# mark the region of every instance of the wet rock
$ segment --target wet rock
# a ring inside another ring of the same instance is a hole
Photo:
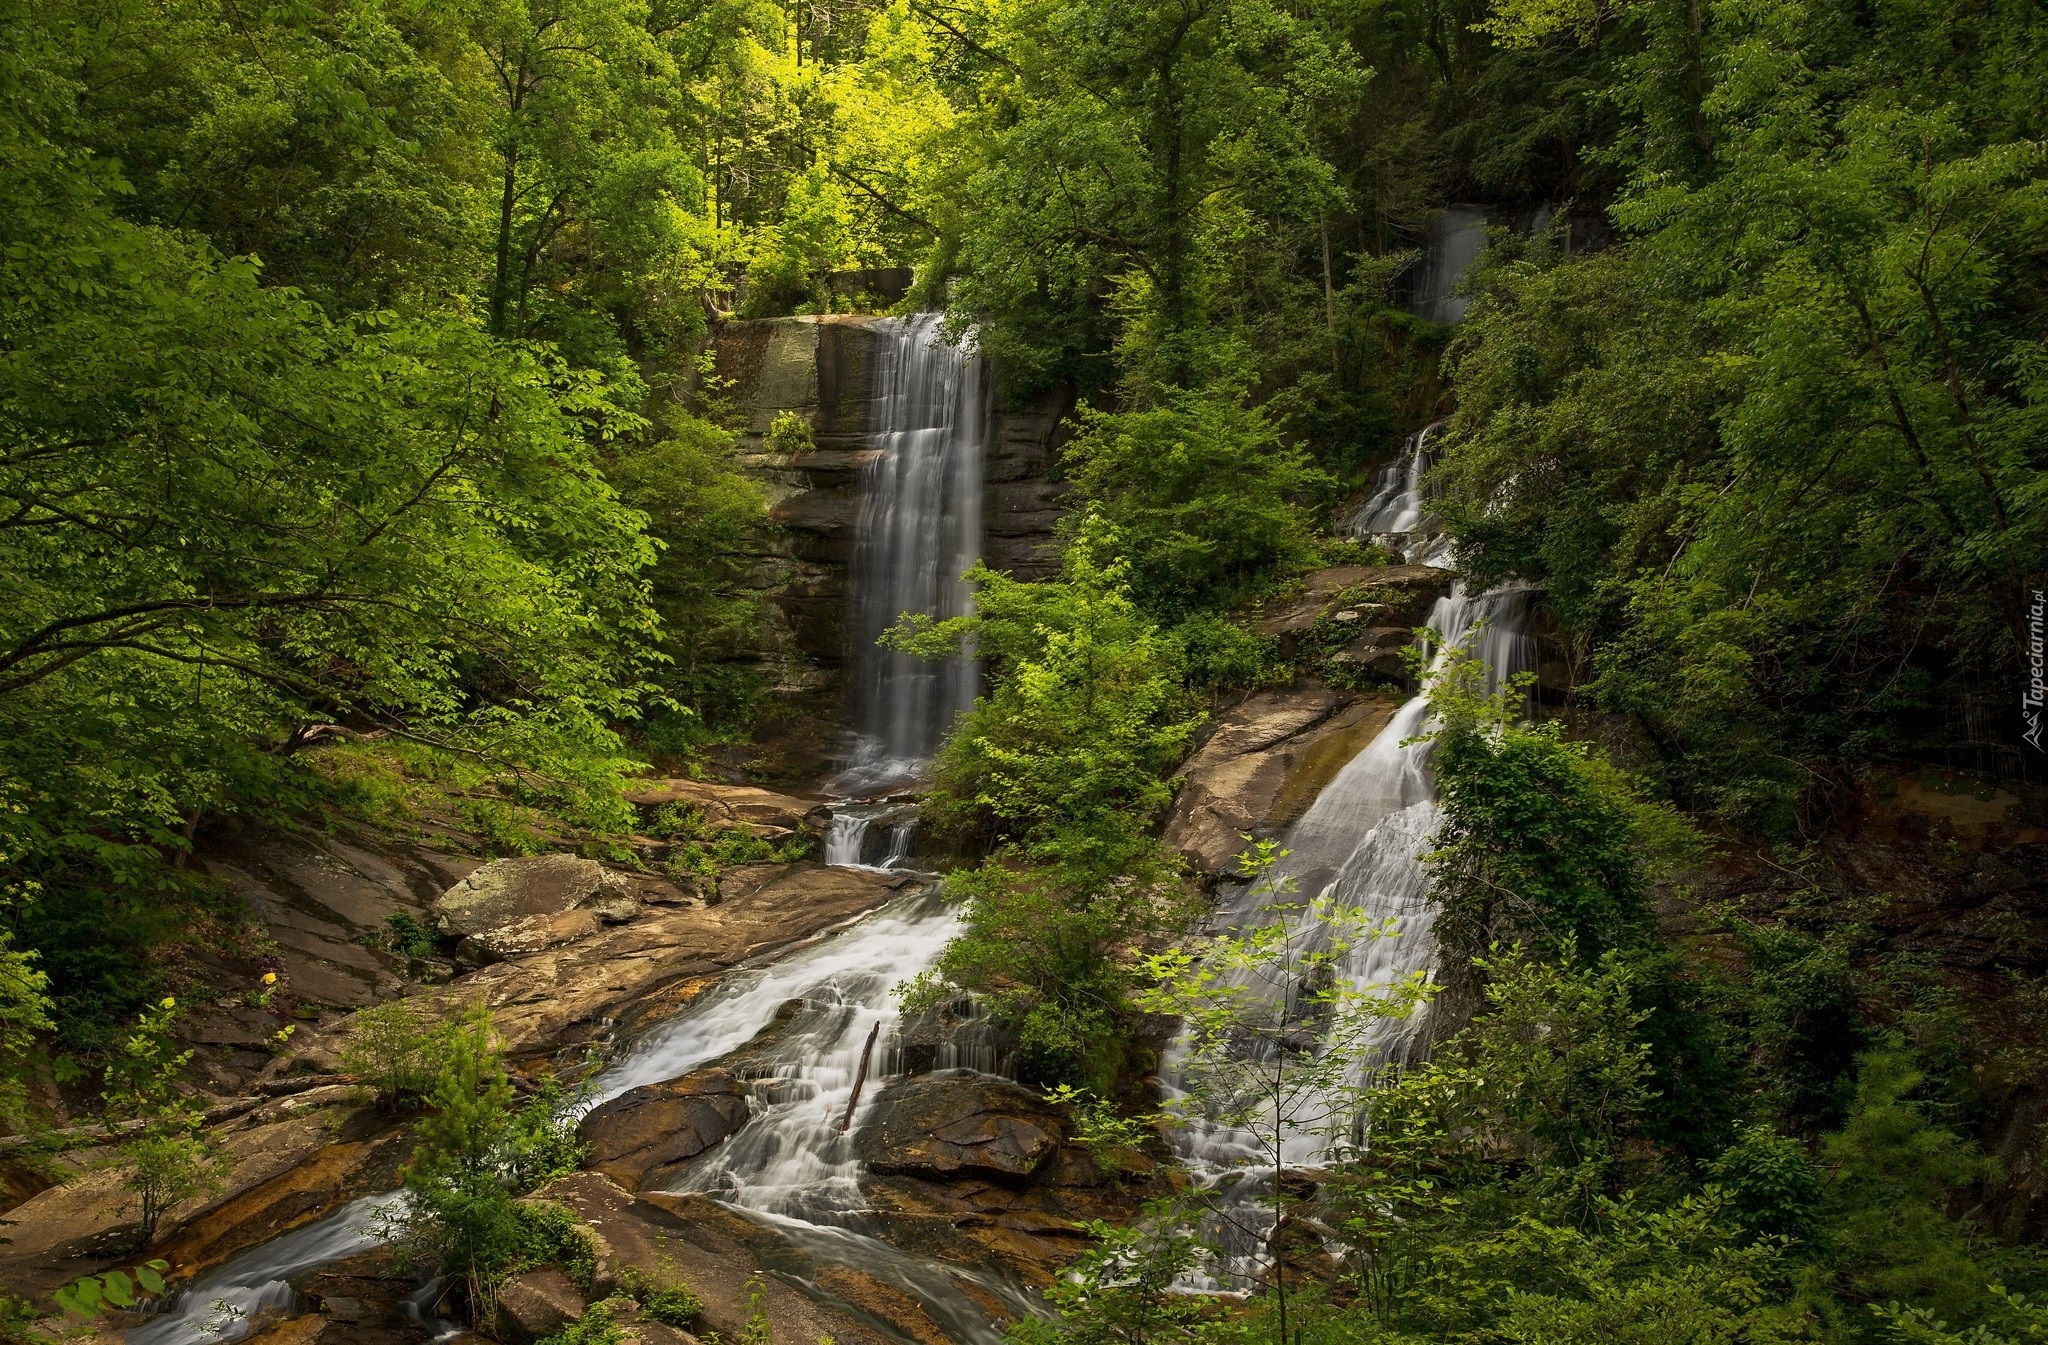
[[[616,897],[619,892],[604,866],[594,861],[566,854],[546,854],[491,861],[442,894],[432,905],[436,925],[445,935],[474,936],[532,917],[554,916],[587,904]]]
[[[477,1001],[492,1010],[494,1027],[515,1061],[582,1046],[610,1031],[613,1021],[644,1000],[661,997],[668,987],[700,983],[747,959],[768,955],[855,919],[919,882],[912,875],[884,874],[807,863],[784,866],[755,889],[710,909],[673,905],[649,906],[637,920],[531,954],[488,965],[448,987],[436,986],[422,995],[426,1002],[449,1013]],[[273,1060],[262,1075],[265,1080],[336,1071],[352,1020],[342,1019],[324,1031],[298,1035],[291,1055]]]
[[[517,1342],[530,1342],[554,1334],[571,1322],[581,1318],[587,1308],[581,1294],[561,1269],[551,1266],[512,1277],[499,1288],[495,1302],[499,1331],[505,1338]]]
[[[939,1178],[974,1177],[1020,1180],[1030,1177],[1061,1146],[1062,1128],[1058,1114],[1033,1094],[1018,1085],[966,1070],[949,1070],[895,1081],[878,1097],[875,1108],[856,1136],[856,1151],[874,1172]]]
[[[651,1172],[692,1159],[739,1129],[749,1117],[749,1106],[730,1072],[717,1068],[668,1082],[634,1088],[588,1113],[577,1127],[590,1152],[584,1166],[605,1175],[629,1191],[639,1189]]]
[[[395,1171],[404,1148],[391,1133],[337,1144],[337,1133],[351,1134],[357,1117],[375,1113],[331,1110],[260,1124],[245,1116],[216,1130],[231,1164],[220,1190],[172,1209],[150,1254],[170,1260],[177,1275],[194,1273],[266,1238],[311,1221],[355,1196],[396,1185]],[[133,1241],[140,1210],[133,1192],[124,1187],[127,1171],[118,1161],[89,1169],[76,1179],[41,1192],[0,1217],[0,1284],[18,1293],[38,1295],[90,1272],[133,1261]]]
[[[608,1242],[617,1267],[631,1267],[655,1290],[687,1286],[704,1304],[699,1330],[731,1340],[742,1336],[751,1312],[750,1281],[759,1278],[767,1293],[766,1307],[778,1341],[814,1341],[828,1336],[840,1345],[884,1345],[886,1338],[842,1307],[802,1291],[778,1278],[761,1276],[764,1255],[783,1265],[791,1251],[785,1237],[705,1198],[654,1193],[637,1198],[598,1172],[580,1172],[550,1183],[535,1194],[568,1206]]]

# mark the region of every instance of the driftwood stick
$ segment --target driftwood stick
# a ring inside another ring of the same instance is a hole
[[[881,1024],[878,1020],[871,1029],[863,1050],[855,1082],[846,1111],[839,1127],[840,1132],[846,1132],[859,1101],[869,1069],[872,1055],[879,1033]]]

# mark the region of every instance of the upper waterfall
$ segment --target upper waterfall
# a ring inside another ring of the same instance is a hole
[[[884,320],[875,379],[873,453],[865,471],[851,581],[849,628],[852,656],[846,765],[833,783],[841,793],[857,796],[879,793],[918,777],[957,715],[971,705],[978,687],[978,667],[965,655],[937,664],[876,643],[906,611],[944,619],[970,613],[973,593],[962,575],[980,558],[983,466],[988,420],[985,362],[972,351],[943,340],[938,313],[909,318]]]

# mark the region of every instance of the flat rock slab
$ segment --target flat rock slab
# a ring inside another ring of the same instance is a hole
[[[399,1147],[388,1133],[356,1138],[380,1125],[372,1112],[339,1108],[282,1116],[253,1114],[216,1131],[231,1163],[220,1191],[169,1210],[163,1225],[166,1233],[150,1252],[173,1262],[173,1273],[181,1276],[214,1264],[244,1247],[312,1220],[347,1200],[394,1184]],[[139,1200],[125,1186],[126,1168],[117,1165],[94,1169],[72,1182],[46,1189],[0,1217],[0,1284],[17,1293],[39,1296],[86,1273],[133,1261],[132,1238],[140,1217]]]
[[[1034,1094],[1018,1085],[968,1070],[947,1070],[893,1081],[881,1094],[856,1136],[855,1150],[873,1172],[934,1178],[975,1177],[1020,1181],[1030,1178],[1062,1146],[1063,1130],[1059,1114]]]
[[[583,1165],[612,1179],[626,1190],[637,1191],[652,1173],[696,1157],[742,1127],[751,1111],[730,1070],[712,1069],[671,1081],[634,1088],[588,1113],[579,1123],[578,1132],[590,1151]]]
[[[917,885],[914,877],[805,863],[789,865],[753,890],[710,908],[656,906],[634,923],[602,928],[587,937],[487,966],[452,983],[421,991],[422,999],[451,1011],[479,1001],[492,1012],[494,1028],[514,1060],[530,1059],[583,1045],[636,1004],[679,982],[714,976],[747,959],[777,952],[849,922]],[[328,1031],[295,1039],[295,1053],[271,1063],[265,1078],[336,1071],[352,1020],[344,1019]]]
[[[587,1305],[578,1289],[559,1268],[549,1266],[515,1276],[500,1286],[495,1300],[498,1332],[503,1338],[521,1345],[552,1335],[583,1316]]]
[[[531,917],[548,917],[568,912],[601,894],[610,896],[606,868],[595,861],[565,854],[545,854],[491,861],[442,894],[433,904],[434,921],[442,933],[457,936],[476,936]]]
[[[760,788],[679,778],[634,782],[625,792],[626,801],[642,807],[657,807],[674,804],[698,809],[707,824],[716,828],[742,827],[757,833],[789,833],[805,827],[806,819],[821,807],[820,803]]]

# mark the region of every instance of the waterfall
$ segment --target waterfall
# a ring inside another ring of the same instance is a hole
[[[1382,731],[1335,776],[1281,840],[1286,853],[1261,887],[1241,889],[1218,906],[1211,928],[1244,929],[1273,918],[1260,907],[1273,903],[1272,883],[1291,883],[1293,903],[1325,896],[1337,907],[1362,910],[1369,928],[1388,927],[1386,935],[1355,940],[1336,970],[1352,993],[1368,996],[1389,994],[1432,970],[1436,955],[1426,873],[1421,860],[1442,820],[1427,767],[1433,744],[1417,740],[1430,722],[1427,676],[1423,688],[1399,708]],[[1181,1282],[1194,1291],[1243,1289],[1261,1275],[1272,1221],[1270,1151],[1250,1131],[1191,1115],[1176,1131],[1176,1147],[1197,1182],[1218,1193],[1201,1230],[1217,1256]],[[1530,588],[1510,584],[1473,596],[1458,584],[1434,605],[1427,626],[1450,643],[1468,646],[1486,668],[1489,693],[1534,662],[1533,641],[1526,633]],[[1434,424],[1411,437],[1401,458],[1380,473],[1374,493],[1344,524],[1344,530],[1399,546],[1412,562],[1441,564],[1451,560],[1448,542],[1425,509],[1421,490]],[[1420,1014],[1379,1020],[1370,1029],[1357,1075],[1404,1053],[1419,1024]],[[1329,1136],[1319,1128],[1280,1135],[1280,1160],[1289,1167],[1311,1167],[1324,1160]],[[1185,1097],[1188,1078],[1185,1040],[1172,1044],[1160,1071],[1168,1097]],[[1305,941],[1316,934],[1296,912]],[[1431,675],[1444,664],[1442,648],[1431,664]]]
[[[850,697],[852,747],[833,786],[843,796],[868,797],[917,780],[957,714],[971,706],[978,686],[978,666],[965,655],[938,664],[876,644],[906,611],[944,619],[972,611],[972,591],[962,576],[980,557],[983,457],[988,423],[985,364],[975,353],[943,341],[938,314],[878,323],[882,336],[875,378],[873,455],[866,469],[851,576],[849,624],[852,658]]]
[[[1377,473],[1373,495],[1338,524],[1340,532],[1388,545],[1402,552],[1408,563],[1448,566],[1453,562],[1450,543],[1437,520],[1426,512],[1423,501],[1423,479],[1431,460],[1431,443],[1444,427],[1442,421],[1432,423],[1405,439],[1401,456]]]
[[[690,1169],[684,1183],[779,1229],[807,1265],[841,1261],[903,1284],[958,1341],[1000,1341],[979,1304],[1001,1301],[1019,1318],[1034,1308],[1015,1287],[991,1275],[921,1262],[864,1233],[859,1163],[851,1146],[860,1121],[845,1114],[868,1035],[878,1036],[862,1109],[879,1097],[888,1074],[904,1066],[894,986],[929,967],[960,926],[956,911],[936,895],[894,903],[845,931],[772,963],[735,972],[710,993],[660,1026],[596,1078],[581,1105],[592,1108],[635,1086],[678,1078],[748,1045],[794,1001],[803,1007],[754,1066],[767,1074],[754,1117],[722,1146]],[[876,417],[851,576],[851,747],[834,787],[844,797],[871,797],[917,781],[955,717],[974,702],[979,668],[968,656],[935,663],[877,646],[904,611],[944,619],[972,612],[972,594],[962,575],[979,559],[982,471],[987,422],[984,364],[977,355],[941,341],[938,314],[883,321],[875,388]],[[260,1310],[290,1306],[293,1279],[327,1262],[383,1242],[404,1197],[393,1193],[353,1203],[319,1222],[248,1250],[194,1283],[160,1316],[130,1334],[146,1345],[191,1345],[237,1339]],[[915,804],[886,801],[837,805],[826,841],[827,863],[889,869],[908,866],[916,823]],[[999,1069],[1003,1063],[984,1025],[970,1023],[931,1048],[937,1065]]]
[[[1421,257],[1402,278],[1409,292],[1408,307],[1418,315],[1436,323],[1454,324],[1464,316],[1469,300],[1455,293],[1456,284],[1485,247],[1487,218],[1483,210],[1468,206],[1450,206],[1438,215],[1424,241]]]

